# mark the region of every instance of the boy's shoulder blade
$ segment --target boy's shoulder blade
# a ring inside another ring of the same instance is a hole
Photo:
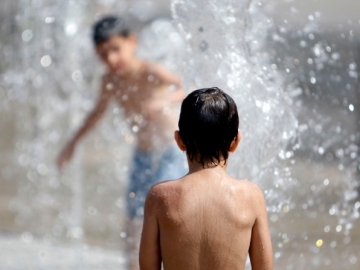
[[[255,202],[255,204],[257,207],[261,206],[264,202],[265,200],[263,192],[261,188],[257,184],[246,179],[242,181],[242,184],[246,186],[245,187],[246,192],[252,197],[250,197],[253,202]]]

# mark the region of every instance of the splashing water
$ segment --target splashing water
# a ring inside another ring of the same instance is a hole
[[[282,190],[276,192],[270,188],[266,191],[268,195],[268,202],[272,201],[269,208],[281,210],[289,197],[289,193],[283,192],[292,185],[290,176],[279,180],[280,176],[272,173],[277,166],[276,156],[283,151],[290,140],[295,138],[297,122],[291,108],[291,101],[282,88],[282,82],[278,75],[272,71],[265,52],[261,59],[251,57],[252,53],[261,51],[261,46],[249,46],[249,41],[260,35],[258,29],[252,29],[247,21],[249,1],[212,1],[211,6],[199,1],[172,1],[172,8],[176,24],[182,32],[189,45],[183,69],[187,71],[184,75],[186,84],[202,87],[218,86],[228,92],[234,99],[238,106],[240,118],[240,129],[243,134],[243,138],[238,153],[233,156],[229,164],[229,170],[235,177],[245,177],[259,183],[270,182]]]

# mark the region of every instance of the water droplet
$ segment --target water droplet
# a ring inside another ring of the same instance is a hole
[[[355,69],[356,71],[357,65],[356,63],[355,63],[350,63],[349,65],[349,69],[354,71]]]
[[[200,43],[199,47],[203,52],[207,50],[208,48],[208,43],[204,40]]]
[[[38,165],[37,168],[37,172],[41,175],[46,175],[48,172],[48,167],[44,164],[42,163]]]
[[[33,38],[33,34],[32,30],[28,29],[22,32],[22,39],[24,42],[28,42],[29,41]]]
[[[301,41],[300,42],[300,46],[304,48],[307,46],[307,42],[303,40]]]
[[[331,57],[332,57],[333,60],[339,60],[340,58],[340,54],[338,53],[333,53]]]
[[[82,80],[82,72],[79,70],[77,70],[73,72],[72,75],[72,80],[75,82],[81,82]]]
[[[317,240],[316,245],[317,247],[321,247],[323,245],[323,241],[324,240],[321,239]]]
[[[82,228],[80,227],[74,227],[70,229],[69,229],[67,233],[67,238],[70,239],[80,239],[82,238],[84,233]]]
[[[45,55],[41,58],[40,62],[43,67],[47,67],[51,65],[52,61],[51,57],[49,55]]]
[[[278,221],[278,216],[275,214],[274,214],[270,216],[270,220],[275,223],[276,222]]]
[[[40,258],[41,259],[45,259],[47,257],[48,253],[47,252],[43,250],[39,250],[38,255]]]
[[[78,29],[78,28],[77,24],[73,23],[68,23],[65,27],[65,32],[67,36],[72,36],[76,34]]]
[[[333,206],[331,209],[330,207],[329,213],[330,215],[334,215],[336,212],[336,210]]]
[[[355,208],[358,209],[360,209],[360,201],[357,201],[355,204]]]
[[[27,244],[32,242],[33,238],[33,235],[29,232],[24,232],[23,234],[22,232],[21,238],[23,242],[27,243]]]
[[[49,24],[55,22],[55,17],[46,17],[45,19],[45,23]]]
[[[88,210],[89,215],[96,215],[97,213],[97,209],[93,207],[89,207]]]
[[[135,125],[132,127],[132,131],[136,133],[139,131],[139,127],[136,125]]]
[[[349,262],[352,264],[356,264],[358,260],[356,256],[353,254],[349,256]]]
[[[232,88],[234,86],[234,82],[232,80],[228,80],[227,84],[229,88]]]

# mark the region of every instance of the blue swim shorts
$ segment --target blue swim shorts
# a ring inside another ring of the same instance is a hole
[[[167,147],[164,151],[145,151],[138,149],[135,150],[132,163],[132,167],[130,173],[130,179],[127,196],[127,209],[129,217],[143,217],[144,211],[144,204],[148,190],[155,184],[161,181],[168,180],[174,180],[183,176],[187,173],[186,154],[182,153],[175,145],[172,145]]]

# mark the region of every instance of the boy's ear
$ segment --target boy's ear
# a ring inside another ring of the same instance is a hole
[[[230,146],[229,151],[230,152],[235,152],[235,151],[237,148],[239,143],[240,143],[242,135],[241,132],[238,132],[237,136],[235,137]]]
[[[176,130],[174,134],[174,137],[176,142],[178,146],[181,151],[186,151],[186,147],[181,138],[180,134],[178,130]]]

